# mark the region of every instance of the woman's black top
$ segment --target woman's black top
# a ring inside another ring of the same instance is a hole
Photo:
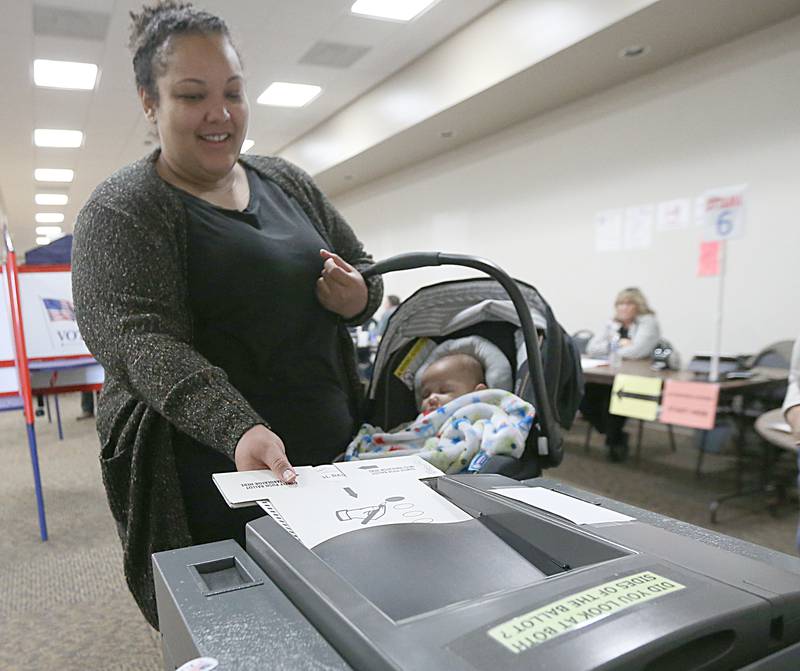
[[[187,253],[189,298],[193,319],[193,346],[212,363],[224,370],[233,384],[283,441],[293,466],[327,463],[344,450],[355,430],[337,338],[337,316],[320,306],[314,288],[323,266],[319,251],[327,246],[298,204],[276,184],[247,168],[250,199],[245,211],[222,209],[181,190],[188,217]],[[211,482],[211,473],[236,470],[232,461],[217,451],[179,433],[176,442],[176,460],[194,542],[200,543],[223,538],[243,538],[243,521],[254,516],[252,510],[230,511]]]

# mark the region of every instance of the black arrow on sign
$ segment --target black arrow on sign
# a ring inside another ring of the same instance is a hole
[[[359,498],[357,494],[354,490],[349,487],[345,487],[344,490],[345,491],[351,496],[355,498]]]
[[[623,400],[624,398],[637,399],[647,401],[658,402],[660,396],[653,396],[649,395],[630,392],[626,392],[621,388],[616,392],[618,399]]]

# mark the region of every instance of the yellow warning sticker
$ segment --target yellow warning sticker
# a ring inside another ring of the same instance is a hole
[[[405,384],[410,389],[414,389],[414,376],[416,372],[425,361],[427,357],[436,346],[436,342],[428,338],[419,338],[412,347],[394,371],[393,374]]]
[[[638,376],[622,374],[617,374],[614,379],[609,408],[611,414],[651,421],[656,420],[663,379],[652,377]]]
[[[635,605],[684,589],[685,585],[649,571],[645,571],[633,575],[607,582],[595,587],[568,596],[489,629],[487,634],[513,653],[518,654],[568,632],[593,623]]]

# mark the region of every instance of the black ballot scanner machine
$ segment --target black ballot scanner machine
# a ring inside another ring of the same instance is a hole
[[[455,475],[425,480],[436,492],[469,514],[468,521],[442,524],[403,524],[361,529],[335,537],[309,550],[269,516],[253,521],[246,527],[246,551],[232,540],[154,554],[153,563],[165,668],[174,669],[195,657],[214,657],[220,669],[356,669],[363,671],[462,669],[466,671],[571,670],[607,669],[661,671],[800,669],[800,560],[795,558],[541,478],[522,483],[497,475]],[[500,496],[498,489],[523,485],[544,488],[633,518],[592,524],[577,524],[552,511]]]

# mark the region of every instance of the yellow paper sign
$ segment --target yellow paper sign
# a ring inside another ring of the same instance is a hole
[[[657,416],[659,399],[661,394],[662,382],[661,378],[620,374],[615,376],[613,385],[609,410],[611,414],[650,421],[654,421]]]
[[[682,584],[649,571],[643,572],[607,582],[595,587],[571,595],[527,613],[494,627],[487,632],[489,636],[513,653],[518,654],[568,632],[598,621],[627,608],[686,588]]]

